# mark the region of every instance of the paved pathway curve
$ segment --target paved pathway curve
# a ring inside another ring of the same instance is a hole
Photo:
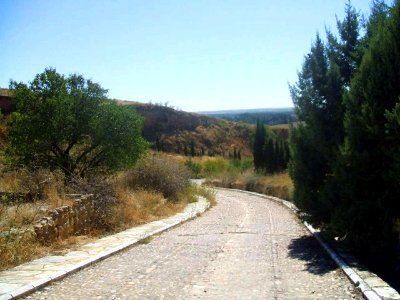
[[[201,216],[178,227],[153,238],[148,244],[142,244],[120,253],[51,285],[27,297],[27,299],[224,299],[361,299],[360,295],[345,276],[326,255],[315,240],[288,209],[274,202],[260,197],[233,191],[219,190],[217,194],[218,205]]]

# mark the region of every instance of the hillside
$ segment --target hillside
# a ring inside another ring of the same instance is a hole
[[[122,105],[130,105],[134,106],[137,112],[144,117],[144,137],[151,142],[155,148],[167,152],[172,152],[182,154],[188,153],[193,143],[193,145],[196,155],[213,155],[228,156],[233,153],[234,149],[239,150],[243,156],[251,156],[251,139],[253,132],[253,126],[244,124],[240,124],[194,113],[179,111],[167,106],[152,104],[144,104],[135,102],[123,101],[118,101]]]

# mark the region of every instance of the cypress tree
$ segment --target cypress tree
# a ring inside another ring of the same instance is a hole
[[[256,125],[256,129],[253,147],[253,153],[254,165],[256,170],[259,171],[263,169],[263,161],[264,155],[263,151],[264,147],[266,134],[265,129],[263,124],[258,120]]]
[[[289,165],[289,171],[295,185],[294,201],[301,210],[306,213],[307,220],[315,225],[320,226],[326,224],[330,221],[332,212],[336,202],[335,192],[332,188],[331,176],[334,171],[336,158],[339,154],[339,148],[344,138],[343,117],[344,113],[343,92],[348,89],[350,81],[360,61],[360,43],[358,15],[351,5],[347,3],[344,21],[337,21],[337,28],[340,35],[337,39],[329,30],[327,33],[328,41],[325,46],[318,34],[310,52],[305,58],[302,69],[298,76],[298,82],[289,88],[300,123],[290,129],[291,159]]]
[[[346,235],[346,240],[356,249],[368,253],[374,257],[389,257],[395,248],[397,239],[393,226],[395,220],[400,217],[400,184],[399,180],[400,174],[400,138],[398,129],[400,122],[400,2],[397,1],[388,20],[378,22],[371,38],[359,69],[352,82],[350,91],[346,97],[346,108],[345,125],[346,141],[342,148],[335,174],[336,185],[341,187],[339,201],[332,217],[331,227],[337,234]]]
[[[275,158],[274,143],[272,138],[269,138],[266,142],[264,149],[264,168],[267,173],[273,173],[275,170]]]
[[[196,156],[195,149],[195,144],[193,140],[192,140],[190,144],[190,154],[192,157]]]
[[[155,146],[157,152],[161,151],[160,150],[160,142],[158,134],[156,137]]]

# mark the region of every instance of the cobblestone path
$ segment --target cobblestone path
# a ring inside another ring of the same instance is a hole
[[[274,202],[255,196],[233,191],[217,191],[218,205],[201,216],[178,227],[153,238],[148,244],[142,244],[107,259],[51,285],[27,297],[29,299],[267,299],[358,299],[362,298],[349,281],[327,256],[302,225],[288,209]]]

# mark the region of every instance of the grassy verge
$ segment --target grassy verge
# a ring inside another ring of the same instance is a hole
[[[206,197],[211,203],[215,203],[215,198],[210,190],[189,184],[190,173],[181,164],[164,157],[157,156],[148,158],[142,162],[134,169],[114,177],[104,178],[98,178],[89,182],[78,180],[73,184],[66,186],[63,179],[53,172],[41,171],[34,174],[26,171],[12,172],[4,172],[0,178],[1,190],[11,192],[25,192],[40,191],[41,197],[32,203],[16,203],[10,206],[0,202],[0,271],[8,268],[39,257],[51,254],[60,254],[70,249],[105,235],[123,230],[133,226],[146,223],[173,215],[183,210],[188,203],[196,201],[198,195]],[[98,196],[97,203],[99,215],[97,222],[90,228],[89,233],[83,236],[73,236],[56,242],[49,246],[45,246],[36,241],[33,229],[33,225],[35,221],[46,215],[48,209],[70,204],[74,201],[68,197],[68,193],[93,193]]]
[[[266,175],[262,175],[250,172],[243,174],[241,174],[235,177],[226,177],[219,180],[211,180],[207,181],[207,183],[214,186],[243,190],[255,192],[263,194],[280,198],[286,200],[291,201],[292,197],[293,188],[293,184],[290,178],[286,172],[276,174]]]
[[[195,157],[197,158],[186,159],[185,164],[195,172],[197,173],[198,177],[205,177],[208,184],[213,186],[238,189],[256,192],[281,198],[290,201],[292,198],[293,184],[287,172],[272,174],[260,174],[255,172],[251,158],[245,158],[241,160],[235,160],[218,157]]]

